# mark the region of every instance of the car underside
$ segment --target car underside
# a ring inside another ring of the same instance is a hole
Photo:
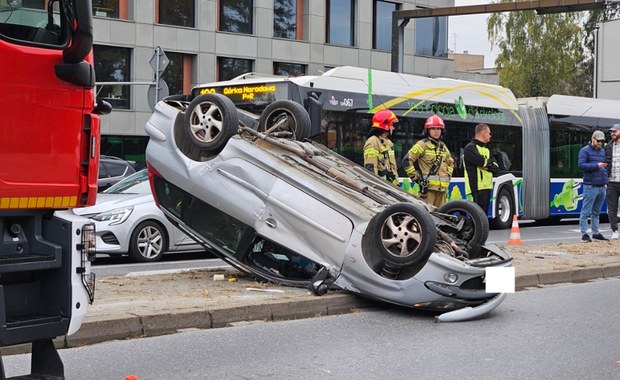
[[[512,259],[497,247],[485,245],[489,230],[487,217],[475,203],[465,200],[451,200],[438,209],[308,138],[309,124],[305,110],[295,102],[281,101],[272,103],[259,118],[238,111],[227,98],[214,94],[199,96],[190,102],[171,99],[160,102],[146,128],[151,138],[147,150],[147,159],[155,197],[167,217],[188,235],[195,237],[221,258],[240,270],[280,284],[306,287],[319,296],[335,288],[403,306],[447,312],[438,316],[438,320],[463,320],[486,314],[502,302],[505,295],[485,292],[485,268],[510,266]]]

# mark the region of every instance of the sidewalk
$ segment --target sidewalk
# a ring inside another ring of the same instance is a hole
[[[369,300],[344,292],[332,291],[321,297],[314,296],[305,289],[280,286],[269,283],[258,283],[251,277],[244,277],[234,269],[211,271],[205,269],[153,275],[138,275],[122,277],[103,277],[97,279],[95,304],[91,305],[87,317],[80,330],[74,335],[57,338],[56,345],[61,348],[81,346],[111,340],[163,335],[189,329],[220,328],[239,324],[316,317],[354,312],[358,309],[369,308],[394,307],[387,304]],[[544,285],[620,276],[620,241],[569,244],[501,245],[514,259],[517,290]],[[29,352],[29,345],[1,349],[4,354]],[[215,281],[214,274],[224,274],[225,281]]]

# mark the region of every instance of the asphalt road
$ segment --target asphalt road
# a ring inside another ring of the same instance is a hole
[[[542,243],[565,242],[577,242],[581,240],[581,235],[577,220],[567,220],[556,224],[550,225],[542,223],[530,221],[523,221],[519,222],[519,228],[521,237],[525,243]],[[497,244],[502,243],[506,243],[510,237],[511,231],[510,229],[507,230],[491,230],[487,242]],[[600,232],[608,238],[612,235],[609,223],[600,223]]]
[[[189,331],[158,337],[108,342],[79,348],[60,350],[67,379],[123,379],[128,375],[137,375],[139,379],[340,379],[553,379],[620,379],[620,325],[615,322],[620,312],[617,296],[620,291],[620,277],[583,284],[571,284],[514,293],[487,318],[469,322],[437,324],[430,315],[395,307],[311,319],[243,324],[228,328]],[[8,376],[26,373],[29,366],[29,355],[5,356],[5,368]]]

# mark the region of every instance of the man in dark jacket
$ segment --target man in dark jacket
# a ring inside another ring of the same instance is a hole
[[[466,194],[471,195],[475,203],[479,205],[483,210],[485,214],[488,214],[488,207],[493,187],[493,174],[499,170],[499,166],[494,158],[491,154],[487,146],[491,139],[491,134],[490,127],[486,124],[478,124],[475,128],[475,135],[471,142],[466,145],[464,149],[465,179]]]
[[[608,215],[612,232],[611,240],[619,240],[618,225],[619,220],[618,215],[618,204],[620,196],[620,124],[614,124],[610,130],[610,141],[605,147],[606,162],[609,181],[607,187],[606,194]]]
[[[582,236],[582,242],[591,242],[592,239],[599,240],[608,240],[600,233],[599,226],[599,216],[606,193],[606,186],[608,182],[607,164],[605,160],[605,150],[602,148],[605,141],[605,134],[601,131],[595,131],[592,135],[590,143],[579,150],[578,161],[578,166],[583,172],[583,193],[582,206],[580,214],[580,229]],[[587,234],[588,222],[588,217],[591,220],[592,238]]]

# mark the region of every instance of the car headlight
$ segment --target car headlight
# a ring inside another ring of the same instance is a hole
[[[100,222],[109,222],[109,225],[117,225],[122,223],[129,217],[133,210],[132,206],[128,207],[120,208],[98,214],[91,216],[91,219]]]

